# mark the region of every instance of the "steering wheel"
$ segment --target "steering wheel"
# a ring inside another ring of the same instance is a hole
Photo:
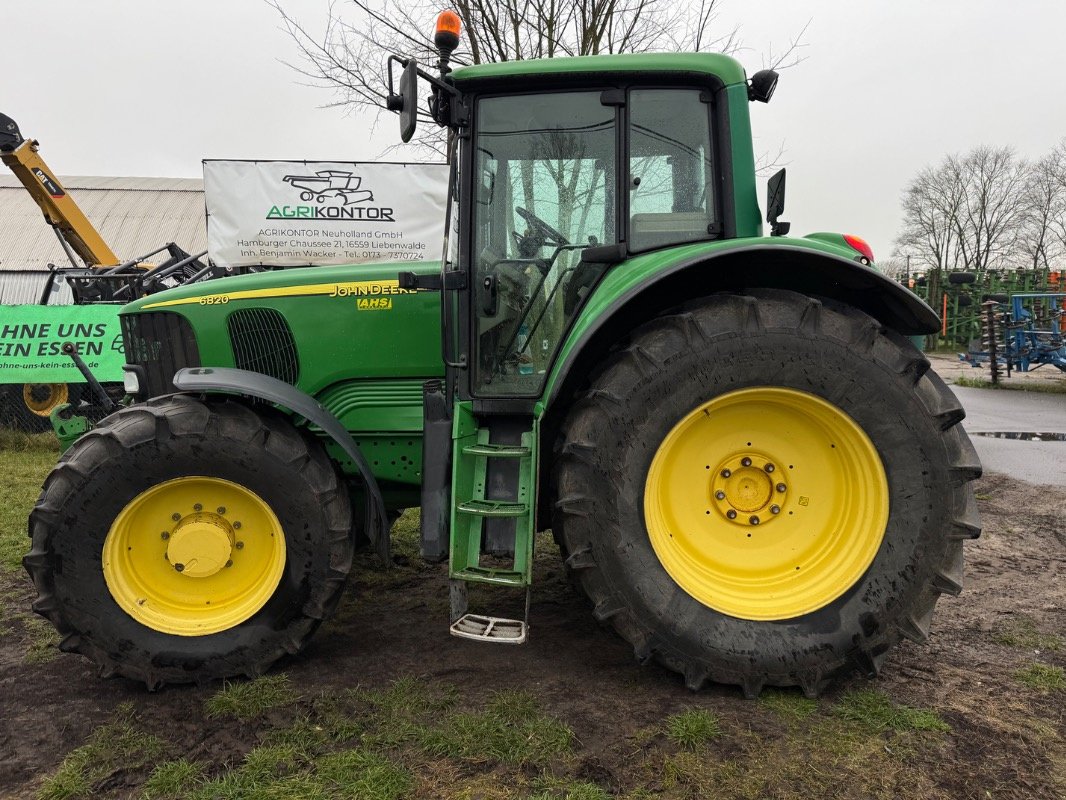
[[[569,240],[561,233],[530,212],[523,208],[516,206],[515,211],[532,229],[546,244],[551,244],[557,246],[566,245],[570,244]]]

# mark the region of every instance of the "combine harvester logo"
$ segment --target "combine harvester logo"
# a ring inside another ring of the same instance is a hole
[[[363,179],[349,172],[340,170],[321,170],[312,175],[287,175],[282,180],[300,190],[300,199],[304,201],[314,201],[321,204],[333,200],[339,200],[342,205],[374,201],[373,193],[369,190],[359,188]]]

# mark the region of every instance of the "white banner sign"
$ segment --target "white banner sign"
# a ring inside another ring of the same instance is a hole
[[[219,266],[295,266],[341,264],[380,260],[439,260],[442,243],[447,187],[447,166],[439,164],[207,160],[203,161],[209,257]]]

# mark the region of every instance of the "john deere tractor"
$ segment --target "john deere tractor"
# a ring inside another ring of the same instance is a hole
[[[569,572],[591,601],[593,615],[631,643],[637,660],[664,663],[695,690],[709,681],[737,685],[750,697],[766,685],[799,686],[813,696],[833,677],[856,670],[873,675],[900,638],[925,641],[937,598],[961,591],[964,541],[980,533],[971,485],[982,469],[960,424],[964,410],[907,337],[938,330],[938,316],[910,291],[879,273],[863,240],[838,234],[786,237],[783,174],[770,180],[765,236],[757,194],[748,104],[768,101],[778,78],[771,70],[748,77],[735,59],[715,54],[602,55],[449,67],[459,19],[445,11],[437,31],[440,65],[428,73],[409,58],[391,57],[389,108],[399,113],[404,140],[429,119],[446,129],[451,172],[447,234],[440,263],[369,264],[260,273],[177,288],[132,302],[122,312],[130,403],[75,440],[47,479],[30,521],[32,548],[25,561],[39,595],[33,607],[59,629],[63,648],[149,686],[260,673],[301,648],[337,605],[361,540],[389,559],[389,524],[400,510],[420,505],[422,556],[449,562],[452,634],[486,643],[519,644],[535,633],[536,603],[516,620],[466,606],[469,583],[529,592],[535,533],[551,529]]]

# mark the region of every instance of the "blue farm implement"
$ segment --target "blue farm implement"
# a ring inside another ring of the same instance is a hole
[[[988,301],[982,305],[982,350],[960,354],[960,359],[968,362],[975,367],[985,363],[989,364],[993,383],[998,382],[1001,369],[1006,368],[1008,378],[1012,371],[1027,372],[1049,364],[1066,373],[1066,343],[1063,338],[1063,324],[1065,293],[1017,293],[1010,295],[1007,303]]]

